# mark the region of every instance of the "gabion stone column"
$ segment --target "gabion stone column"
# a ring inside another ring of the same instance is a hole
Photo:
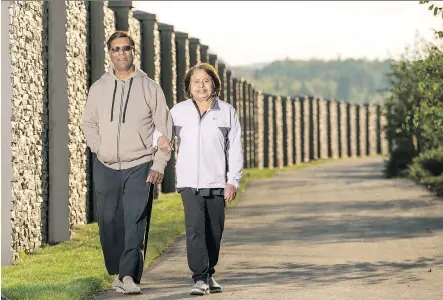
[[[89,33],[90,41],[95,41],[89,45],[90,75],[90,82],[92,83],[98,80],[103,74],[104,69],[103,64],[106,55],[104,46],[102,45],[106,43],[108,37],[105,36],[104,15],[104,6],[103,2],[89,2],[89,13],[91,17],[89,21]]]
[[[264,168],[273,168],[273,156],[272,152],[273,146],[273,137],[272,114],[272,96],[265,94],[267,95],[263,95],[263,100],[264,98],[263,105],[263,164]]]
[[[317,110],[318,112],[317,105],[317,98],[315,97],[310,97],[309,99],[309,103],[311,112],[310,117],[310,124],[311,128],[310,137],[310,159],[315,160],[318,158],[318,149],[317,151],[318,143],[318,135]]]
[[[281,95],[280,100],[281,109],[282,121],[282,126],[281,130],[282,134],[281,133],[282,139],[282,161],[283,159],[282,165],[287,167],[288,163],[288,154],[287,150],[288,142],[288,138],[289,134],[288,130],[287,111],[286,103],[287,97]]]
[[[367,122],[368,120],[368,131],[369,135],[368,140],[368,151],[367,155],[375,155],[377,152],[377,116],[376,105],[372,104],[369,104],[368,111]]]
[[[69,141],[67,146],[69,150],[69,203],[70,225],[71,233],[74,226],[80,224],[85,224],[93,219],[94,194],[91,191],[91,178],[89,174],[91,166],[87,151],[86,141],[83,134],[81,134],[82,113],[87,99],[87,93],[89,74],[89,63],[91,58],[88,54],[85,45],[89,42],[87,38],[88,26],[91,31],[92,24],[87,21],[93,18],[88,18],[88,3],[79,1],[66,1],[66,7],[67,19],[66,26],[66,30],[63,31],[63,35],[67,36],[67,52],[60,55],[66,55],[67,61],[67,65],[65,70],[61,70],[61,75],[67,76],[67,90],[69,106],[68,110],[69,120],[66,120],[69,128]],[[101,19],[101,31],[104,32],[103,23],[103,19]],[[102,65],[102,58],[101,56],[98,65]],[[101,46],[101,39],[98,44],[97,46]],[[103,7],[100,11],[103,13]]]
[[[382,154],[382,132],[383,130],[381,116],[382,118],[382,110],[380,105],[376,105],[377,121],[377,154]]]
[[[265,167],[264,159],[265,149],[265,133],[267,136],[267,132],[265,130],[265,117],[267,117],[267,114],[265,114],[264,97],[262,93],[258,91],[257,96],[256,104],[257,110],[256,118],[257,122],[257,128],[256,136],[257,142],[257,168],[261,169]]]
[[[176,48],[174,27],[171,25],[160,23],[159,22],[158,26],[160,34],[161,48],[161,68],[162,70],[160,78],[160,82],[169,108],[172,108],[176,103],[177,96],[176,93],[177,76],[176,67]]]
[[[302,128],[302,162],[309,162],[310,152],[310,114],[311,114],[308,95],[307,97],[306,95],[300,102],[301,106]]]
[[[208,55],[209,59],[209,64],[211,64],[217,71],[218,73],[218,62],[217,55],[215,54],[210,54]]]
[[[103,11],[103,22],[102,24],[104,32],[104,42],[103,44],[105,53],[109,52],[108,51],[106,43],[108,38],[116,31],[116,26],[115,14],[112,9],[108,7],[108,1],[101,2],[97,5],[101,4],[101,8]],[[111,62],[109,55],[105,54],[104,57],[104,69],[101,69],[101,73],[103,76],[103,71],[107,69]],[[93,8],[92,3],[90,3],[89,15],[94,16],[93,20],[101,14],[101,12],[97,13],[96,9]],[[93,28],[90,28],[90,40],[100,44],[99,39],[92,39],[93,37],[97,37],[93,32]],[[90,50],[93,51],[93,49]],[[93,78],[90,79],[93,80]],[[96,21],[91,21],[94,22]]]
[[[316,159],[320,158],[321,153],[320,152],[321,148],[320,139],[320,126],[319,107],[321,97],[315,97],[314,100],[314,104],[316,112],[315,119],[314,117],[314,122],[316,126],[316,130],[315,130],[314,134],[316,141],[315,146],[315,153]]]
[[[142,40],[141,33],[141,22],[134,16],[132,11],[130,10],[129,9],[128,16],[128,23],[129,27],[128,31],[131,37],[133,38],[135,46],[134,63],[136,67],[141,68],[141,48],[142,48],[141,44]]]
[[[320,134],[319,132],[320,150],[319,156],[322,160],[328,157],[328,139],[329,141],[328,134],[328,107],[326,106],[330,105],[330,101],[324,100],[323,98],[319,98],[318,114],[319,118],[319,128]]]
[[[129,24],[128,20],[129,12],[131,11],[132,7],[132,1],[128,0],[120,0],[118,1],[108,1],[108,7],[114,11],[115,17],[115,22],[116,28],[117,30],[128,31],[129,29]]]
[[[245,138],[247,151],[246,153],[247,163],[247,167],[251,169],[251,162],[252,164],[251,158],[252,150],[251,135],[252,131],[251,122],[251,110],[252,104],[251,93],[252,87],[250,83],[246,82],[244,86],[245,112],[245,121],[244,121],[246,129],[245,131],[246,139]]]
[[[242,142],[243,155],[246,150],[246,146],[244,142],[244,113],[243,106],[244,98],[243,92],[244,80],[242,79],[238,79],[236,87],[236,109],[239,117],[239,121],[241,125],[242,135],[241,144]]]
[[[358,135],[357,128],[357,111],[356,106],[357,105],[349,103],[351,104],[348,104],[349,110],[349,123],[350,147],[350,151],[351,157],[356,157],[357,155],[357,139]]]
[[[233,90],[232,85],[233,87],[232,78],[232,71],[228,69],[226,72],[226,91],[225,98],[224,100],[228,103],[232,105],[233,103],[232,97],[233,93]]]
[[[333,121],[331,115],[331,109],[334,102],[332,98],[331,100],[326,100],[326,102],[325,104],[327,117],[326,118],[326,127],[327,147],[327,155],[328,157],[332,157],[332,134],[331,136],[332,130],[332,123]]]
[[[388,138],[385,129],[386,124],[387,126],[386,109],[380,106],[378,106],[379,127],[379,139],[380,149],[379,153],[383,155],[387,154],[391,151]]]
[[[357,157],[360,156],[360,107],[357,103],[355,106],[355,112],[356,134],[356,155]]]
[[[293,144],[294,139],[293,132],[294,127],[293,120],[293,109],[292,100],[289,96],[287,97],[282,97],[283,110],[285,117],[284,116],[285,124],[286,138],[284,138],[284,166],[291,166],[294,164],[293,155],[293,148],[294,142]]]
[[[233,102],[229,103],[233,106],[237,113],[239,118],[240,118],[240,116],[237,105],[238,99],[238,84],[239,86],[238,79],[234,77],[232,79],[232,94],[231,101]]]
[[[330,141],[331,145],[330,148],[331,152],[330,153],[330,157],[335,159],[339,157],[339,132],[340,128],[339,124],[337,108],[338,108],[337,102],[334,100],[332,98],[329,104],[329,109],[330,117],[329,115],[330,123]]]
[[[208,50],[209,46],[200,44],[200,58],[202,63],[209,63],[209,55]]]
[[[277,148],[276,157],[276,161],[277,159],[275,166],[279,168],[283,168],[284,164],[283,163],[283,149],[284,151],[283,144],[283,130],[284,126],[283,120],[282,101],[280,96],[276,96],[274,99],[275,111],[275,123],[276,129],[275,133],[276,137],[276,150]]]
[[[150,78],[159,83],[160,81],[160,39],[157,22],[156,15],[140,11],[134,11],[133,16],[140,21],[141,33],[141,59],[140,64],[141,68],[148,76]]]
[[[261,119],[259,119],[259,105],[258,100],[259,102],[259,96],[260,92],[254,88],[253,91],[253,116],[252,120],[253,124],[253,131],[252,135],[253,143],[253,168],[258,168],[259,166],[259,150],[260,152],[259,143],[260,138],[259,131],[259,123]]]
[[[200,43],[199,39],[195,38],[191,38],[189,39],[190,59],[190,68],[201,62]]]
[[[353,153],[352,152],[352,146],[351,127],[351,108],[349,103],[346,103],[346,134],[347,140],[346,138],[347,144],[347,149],[348,157],[352,157]]]
[[[189,41],[187,33],[179,32],[175,32],[176,54],[176,63],[177,81],[176,85],[177,91],[176,90],[177,96],[177,103],[184,101],[186,98],[183,81],[186,73],[189,68],[190,63],[189,54]]]
[[[236,106],[238,113],[240,121],[240,124],[243,124],[244,111],[243,110],[243,100],[244,102],[243,95],[243,83],[244,81],[241,77],[237,82],[237,87],[236,85],[237,90],[236,95],[237,95],[236,100]]]
[[[69,168],[67,91],[67,84],[57,85],[66,80],[66,55],[65,51],[66,35],[65,27],[66,21],[64,3],[57,3],[49,10],[58,12],[52,14],[52,21],[59,26],[48,29],[48,11],[49,1],[1,1],[1,31],[3,39],[1,45],[2,72],[1,91],[1,134],[2,140],[1,161],[2,167],[1,180],[2,184],[1,199],[2,264],[11,264],[23,253],[29,253],[44,243],[48,243],[48,230],[56,230],[60,231],[69,239],[68,191],[69,187],[68,174]],[[60,170],[49,170],[48,156],[57,150],[61,150],[58,160],[62,163]],[[62,122],[60,127],[50,136],[59,135],[55,141],[48,140],[49,126],[54,127],[50,120]],[[53,198],[58,209],[52,209],[58,219],[49,229],[48,223],[52,214],[47,210]],[[61,198],[49,193],[51,183],[62,185],[57,193]],[[62,109],[61,114],[49,116],[49,106]],[[56,175],[63,171],[64,177],[51,179],[49,174]],[[52,87],[48,85],[48,81],[53,83]],[[48,100],[55,102],[49,105]]]
[[[295,132],[295,164],[299,164],[302,162],[303,158],[302,154],[303,152],[303,132],[303,123],[301,101],[297,96],[294,101],[294,122],[295,124],[294,128]]]
[[[368,105],[362,104],[358,106],[359,108],[359,147],[360,145],[359,153],[362,157],[367,155],[367,136],[368,138],[367,131],[367,106]]]
[[[249,151],[250,149],[249,156],[249,168],[253,168],[254,166],[255,154],[255,142],[254,135],[255,131],[254,122],[255,113],[254,112],[254,89],[250,82],[248,85],[249,96],[248,105],[249,109],[248,110],[248,117],[247,121],[248,125],[248,129]]]
[[[290,125],[291,137],[291,146],[290,144],[292,156],[291,159],[291,164],[293,165],[297,163],[296,156],[297,152],[296,151],[296,145],[297,141],[296,130],[296,118],[295,103],[295,99],[290,97],[289,100],[289,105],[291,112],[291,121]]]
[[[271,158],[270,160],[272,163],[272,167],[278,167],[278,148],[277,144],[278,144],[277,140],[278,136],[277,122],[276,117],[277,119],[277,112],[276,103],[277,97],[275,96],[270,96],[269,98],[270,102],[270,106],[271,112],[270,111],[271,120],[270,125],[272,128],[272,137],[270,150],[270,154]]]
[[[348,119],[348,108],[347,104],[341,101],[337,103],[339,104],[338,105],[340,116],[340,129],[339,127],[340,133],[340,152],[341,152],[340,156],[341,158],[348,157],[349,155],[349,146],[348,148],[349,140]]]
[[[227,90],[226,73],[226,68],[225,64],[221,63],[218,63],[218,74],[220,78],[221,82],[221,86],[220,97],[223,101],[227,102],[226,95],[227,93],[226,88]]]
[[[177,81],[176,68],[176,55],[175,38],[174,27],[171,25],[159,23],[159,27],[161,44],[161,71],[160,83],[166,99],[169,108],[171,109],[176,103],[176,92],[177,90],[176,85]],[[170,193],[175,191],[175,161],[176,153],[172,152],[170,160],[165,169],[164,179],[162,183],[162,193]]]
[[[242,96],[243,101],[242,106],[242,113],[243,111],[241,123],[242,129],[242,134],[244,150],[243,155],[245,168],[249,168],[249,155],[250,151],[249,138],[249,130],[250,130],[248,122],[249,116],[249,85],[247,81],[246,80],[242,82]]]

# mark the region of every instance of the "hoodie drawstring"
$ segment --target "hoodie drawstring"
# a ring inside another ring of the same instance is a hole
[[[129,85],[129,87],[126,100],[125,103],[123,115],[123,121],[121,122],[125,123],[125,119],[127,107],[128,102],[131,89],[133,81],[133,79],[135,78],[131,77]]]
[[[115,98],[117,86],[117,80],[115,80],[115,85],[113,95],[112,106],[111,111],[111,115],[110,122],[113,122],[113,116],[114,108]]]
[[[125,119],[128,102],[131,89],[133,81],[133,76],[130,80],[129,87],[125,103],[123,115],[123,123],[125,123]],[[113,114],[114,110],[115,98],[117,87],[117,80],[115,80],[115,85],[113,95],[112,105],[111,112],[111,117],[110,121],[113,122]]]

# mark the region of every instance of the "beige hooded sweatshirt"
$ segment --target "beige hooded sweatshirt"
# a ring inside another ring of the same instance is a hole
[[[172,119],[162,90],[159,84],[149,78],[144,72],[137,68],[130,78],[124,81],[116,78],[112,65],[105,74],[91,86],[85,107],[82,120],[86,141],[92,152],[97,154],[98,159],[110,168],[117,170],[130,168],[153,160],[152,169],[164,174],[165,167],[170,158],[170,154],[162,151],[155,151],[152,145],[154,129],[156,128],[166,137],[170,140],[172,139]]]

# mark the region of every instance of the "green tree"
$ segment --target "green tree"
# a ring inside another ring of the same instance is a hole
[[[439,46],[426,42],[422,42],[412,51],[406,49],[405,53],[400,60],[392,63],[390,72],[388,76],[391,86],[390,93],[385,101],[387,120],[386,132],[388,137],[395,145],[386,168],[388,174],[398,174],[397,166],[401,165],[404,169],[412,163],[412,158],[418,154],[427,155],[436,149],[443,149],[443,54]],[[420,4],[429,4],[429,8],[437,16],[442,16],[442,9],[426,1],[420,1]],[[439,30],[434,30],[437,38],[442,39],[443,37]]]
[[[300,94],[309,95],[311,94],[311,92],[307,86],[306,85],[305,81],[303,81],[300,88]]]
[[[236,67],[232,68],[236,77],[243,77],[251,81],[257,88],[266,93],[272,94],[291,95],[302,92],[311,95],[317,95],[326,98],[337,98],[337,91],[340,77],[348,79],[341,80],[341,85],[342,95],[338,98],[345,99],[350,102],[360,103],[365,100],[371,101],[374,99],[382,99],[378,89],[382,88],[387,89],[389,86],[385,75],[390,69],[390,60],[376,61],[378,60],[371,61],[362,59],[320,60],[311,60],[307,61],[286,59],[282,61],[276,61],[263,65]],[[304,83],[303,87],[300,85]]]
[[[338,81],[338,85],[336,93],[335,98],[339,99],[350,100],[351,84],[349,77],[345,76],[340,76],[339,80]]]
[[[419,1],[420,4],[425,4],[429,5],[428,8],[431,12],[432,11],[434,16],[438,16],[443,18],[443,8],[438,6],[434,3],[433,3],[428,0],[426,1]],[[443,31],[433,29],[435,34],[438,38],[443,38]]]

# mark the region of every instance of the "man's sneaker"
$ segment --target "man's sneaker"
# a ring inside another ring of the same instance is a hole
[[[116,291],[125,294],[139,294],[141,293],[140,289],[134,282],[131,276],[125,276],[122,281],[118,280],[119,281],[117,284]]]
[[[213,277],[210,277],[208,281],[209,285],[209,292],[212,293],[220,293],[222,292],[222,288],[216,281]]]
[[[209,288],[207,283],[201,280],[200,280],[195,283],[195,284],[192,288],[190,292],[190,295],[204,295],[208,293],[208,288]]]

